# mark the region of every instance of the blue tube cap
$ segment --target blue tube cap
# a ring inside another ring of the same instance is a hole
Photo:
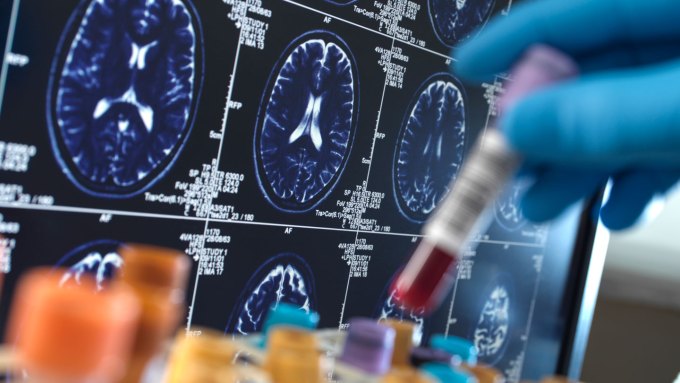
[[[313,311],[307,312],[299,307],[291,304],[281,302],[271,306],[263,326],[262,332],[265,339],[269,331],[272,327],[284,325],[286,326],[312,330],[317,328],[319,321],[319,314]]]
[[[471,374],[452,368],[448,365],[436,363],[428,363],[421,366],[421,370],[427,373],[442,383],[478,383],[478,380]]]
[[[432,348],[442,350],[460,358],[462,362],[471,365],[475,365],[477,362],[478,353],[474,344],[468,340],[463,338],[452,336],[447,337],[443,335],[439,334],[433,336],[430,341],[430,345]]]

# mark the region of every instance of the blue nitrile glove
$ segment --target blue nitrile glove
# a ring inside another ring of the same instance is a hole
[[[610,197],[601,211],[602,221],[612,229],[621,229],[633,224],[656,194],[665,192],[674,185],[680,176],[680,0],[540,0],[526,3],[513,9],[509,16],[491,22],[479,36],[460,47],[454,54],[454,71],[464,79],[477,81],[491,79],[495,73],[506,71],[531,44],[540,43],[550,45],[573,57],[583,71],[580,77],[539,91],[522,100],[501,119],[500,126],[513,146],[523,155],[536,174],[536,182],[528,191],[522,203],[523,214],[528,218],[540,221],[553,218],[575,201],[592,194],[612,176],[613,186]]]

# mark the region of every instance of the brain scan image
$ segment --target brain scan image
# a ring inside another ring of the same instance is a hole
[[[429,11],[432,24],[437,36],[444,45],[451,46],[471,36],[474,31],[488,20],[492,12],[495,0],[429,0]]]
[[[309,312],[315,310],[314,285],[313,275],[307,263],[298,255],[291,253],[281,253],[264,264],[253,274],[242,293],[230,317],[225,331],[229,333],[246,335],[251,333],[260,331],[269,308],[282,302],[298,306],[302,311]]]
[[[263,97],[255,135],[254,151],[259,184],[268,201],[280,210],[290,212],[305,212],[318,205],[333,189],[344,168],[350,153],[355,134],[358,110],[358,83],[355,61],[347,45],[337,35],[324,31],[316,31],[305,34],[292,42],[273,71]]]
[[[385,288],[383,293],[379,301],[376,316],[380,321],[388,319],[395,319],[401,321],[409,321],[415,324],[413,344],[421,344],[425,334],[425,317],[423,308],[414,310],[407,308],[398,302],[395,298],[395,294],[390,289],[396,277],[399,273],[396,273],[392,278]]]
[[[521,199],[528,188],[529,184],[526,182],[519,180],[508,185],[495,202],[494,215],[496,221],[500,226],[506,230],[511,231],[517,230],[525,225],[527,221],[522,214],[520,206]]]
[[[462,164],[465,147],[465,134],[466,130],[464,96],[462,88],[453,76],[443,73],[431,77],[420,87],[408,109],[402,125],[396,149],[393,168],[394,190],[399,209],[406,218],[415,222],[423,222],[434,209],[439,201],[448,193],[450,182],[455,179]]]
[[[101,290],[107,282],[123,264],[123,259],[118,253],[118,249],[121,244],[120,242],[111,240],[99,240],[84,244],[70,251],[58,262],[56,266],[68,269],[63,275],[60,282],[62,285],[69,281],[74,281],[78,284],[84,275],[88,275],[95,278],[97,290]]]
[[[190,0],[85,0],[74,13],[64,31],[50,75],[47,107],[50,136],[55,155],[65,174],[82,191],[99,197],[124,198],[138,194],[149,188],[168,171],[181,151],[192,127],[203,77],[202,40],[198,20]]]
[[[483,361],[490,364],[494,364],[502,357],[508,342],[508,336],[511,322],[512,298],[512,288],[507,278],[498,278],[495,282],[491,284],[488,294],[484,295],[486,300],[482,307],[477,324],[473,331],[472,338],[478,351],[479,358]]]

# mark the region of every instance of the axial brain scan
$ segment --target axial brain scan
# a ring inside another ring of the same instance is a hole
[[[92,195],[121,198],[141,193],[166,172],[180,152],[192,127],[202,76],[202,46],[200,29],[190,0],[94,0],[84,3],[74,15],[63,33],[61,45],[53,65],[48,92],[48,117],[53,148],[63,170],[78,188]]]
[[[290,253],[284,253],[278,255],[260,267],[251,278],[242,293],[240,299],[231,315],[226,329],[226,333],[242,334],[246,335],[260,330],[268,310],[272,306],[282,302],[298,306],[302,310],[309,312],[315,308],[313,275],[307,264],[300,256]]]
[[[529,184],[520,180],[519,180],[508,185],[495,202],[494,214],[496,221],[500,226],[509,231],[513,231],[522,227],[527,222],[522,214],[520,206],[522,196],[523,196],[527,189]]]
[[[449,74],[438,74],[427,80],[418,91],[408,110],[401,129],[395,155],[393,173],[395,194],[400,210],[405,217],[416,222],[423,222],[434,209],[439,201],[448,193],[450,182],[456,177],[463,160],[465,145],[465,109],[463,93],[456,80]]]
[[[355,134],[358,103],[357,76],[353,57],[345,43],[332,33],[319,31],[306,34],[291,43],[290,53],[285,53],[272,75],[268,89],[263,97],[255,140],[255,152],[260,185],[269,201],[276,207],[284,211],[301,212],[308,211],[319,203],[329,194],[343,170],[351,149]]]
[[[478,351],[479,358],[486,362],[493,364],[501,357],[505,349],[509,332],[511,307],[511,295],[509,283],[502,279],[498,279],[493,285],[481,311],[477,325],[473,332],[474,343]]]
[[[429,0],[429,7],[431,20],[437,36],[445,45],[452,46],[458,42],[470,36],[476,29],[487,21],[491,14],[495,0]]]
[[[123,260],[117,250],[121,243],[117,241],[109,240],[91,241],[68,252],[55,266],[69,268],[62,277],[60,282],[62,285],[67,282],[73,280],[80,284],[81,278],[85,275],[89,275],[95,278],[97,290],[101,290],[105,284],[123,264]]]

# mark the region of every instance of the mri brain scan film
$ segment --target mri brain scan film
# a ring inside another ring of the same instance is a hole
[[[309,312],[315,310],[314,287],[314,280],[311,270],[305,261],[298,255],[291,253],[283,253],[274,257],[259,268],[250,279],[242,293],[229,319],[226,329],[226,333],[243,334],[249,334],[260,330],[268,310],[273,305],[283,302],[298,306],[302,310]]]
[[[460,250],[454,285],[431,313],[405,308],[388,289],[423,237],[423,226],[461,179],[461,166],[470,161],[475,139],[494,127],[498,101],[507,87],[505,73],[478,83],[463,83],[453,70],[462,57],[451,47],[483,37],[473,29],[486,27],[489,18],[512,19],[519,3],[511,0],[0,0],[0,41],[6,54],[0,64],[0,271],[5,275],[0,304],[0,331],[6,331],[12,299],[22,275],[34,267],[48,267],[63,286],[81,284],[102,295],[123,272],[129,260],[117,249],[121,243],[138,243],[183,251],[191,264],[180,327],[191,337],[210,327],[230,337],[261,332],[269,307],[291,303],[294,313],[319,313],[319,328],[345,330],[356,317],[415,323],[414,339],[425,346],[435,333],[474,340],[484,359],[505,374],[508,383],[536,381],[568,364],[579,315],[586,305],[583,286],[595,285],[599,276],[586,269],[602,262],[591,250],[602,248],[585,209],[569,209],[554,222],[539,224],[524,219],[519,202],[524,185],[512,185],[488,211],[488,228],[476,230],[470,247]]]
[[[508,342],[508,337],[510,330],[512,306],[512,288],[509,277],[499,276],[490,286],[488,290],[488,294],[484,295],[486,299],[481,310],[477,324],[473,331],[472,338],[479,354],[479,358],[486,363],[493,364],[497,362],[502,356]]]
[[[452,46],[458,42],[470,36],[477,28],[481,26],[487,21],[491,14],[495,0],[429,0],[429,8],[431,21],[437,36],[445,45]]]
[[[405,307],[396,300],[394,292],[390,291],[390,286],[392,286],[396,277],[399,273],[399,272],[394,275],[386,286],[378,304],[377,314],[376,316],[379,320],[394,319],[401,321],[409,321],[415,323],[414,336],[414,344],[421,344],[424,339],[426,323],[424,313],[422,310],[412,310]]]
[[[62,169],[78,188],[91,195],[119,198],[132,196],[146,190],[166,172],[179,154],[192,128],[202,77],[202,45],[200,28],[190,0],[161,0],[157,1],[135,0],[93,0],[82,3],[72,16],[62,35],[62,39],[53,64],[48,92],[47,112],[53,149]]]
[[[113,240],[99,240],[87,243],[72,250],[62,257],[56,266],[69,269],[64,274],[61,279],[62,284],[68,281],[74,280],[79,283],[83,275],[89,275],[95,278],[97,289],[101,290],[105,284],[123,264],[123,259],[118,253],[118,248],[121,243]]]
[[[466,132],[464,94],[457,81],[450,74],[438,74],[427,80],[418,91],[407,112],[399,135],[399,139],[395,154],[393,171],[395,195],[400,210],[405,217],[415,222],[423,222],[434,209],[439,201],[448,193],[450,182],[455,179],[463,160]]]
[[[521,199],[528,187],[528,182],[521,180],[515,182],[508,185],[502,193],[495,203],[494,214],[496,221],[500,226],[509,231],[514,231],[520,228],[526,224],[527,220],[523,217],[520,206]]]
[[[267,199],[276,207],[284,211],[301,212],[308,211],[320,203],[332,190],[343,170],[350,153],[355,134],[358,109],[358,82],[355,63],[348,46],[337,36],[329,32],[316,31],[306,34],[295,40],[283,55],[270,77],[270,83],[262,99],[255,138],[255,154],[260,185]]]

